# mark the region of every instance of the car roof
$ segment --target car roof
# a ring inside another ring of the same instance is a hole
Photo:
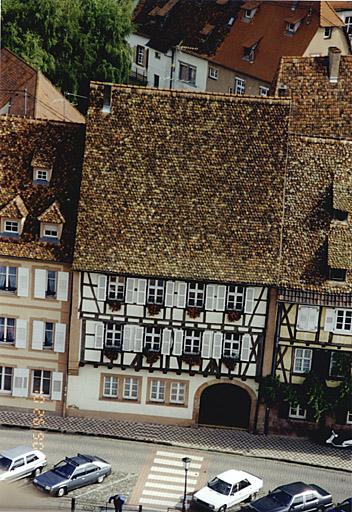
[[[95,462],[95,458],[93,456],[87,455],[79,454],[76,456],[70,457],[66,457],[65,462],[70,463],[73,465],[78,466],[86,464]]]
[[[302,493],[309,490],[315,490],[309,485],[304,483],[304,482],[298,481],[300,482],[295,482],[288,484],[284,484],[275,489],[280,489],[293,496],[297,494]]]
[[[230,469],[216,476],[227,483],[228,483],[232,484],[238,482],[243,479],[245,478],[252,477],[250,474],[243,471],[239,470]]]
[[[1,455],[10,459],[17,458],[15,457],[23,456],[34,451],[30,446],[18,446],[1,452]]]

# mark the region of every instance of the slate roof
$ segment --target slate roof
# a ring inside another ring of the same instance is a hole
[[[3,256],[62,262],[70,262],[72,258],[82,160],[84,126],[66,123],[19,118],[12,117],[0,117],[0,153],[2,157],[0,161],[0,210],[19,196],[28,210],[28,214],[24,223],[23,232],[19,239],[0,237],[0,255]],[[66,221],[60,243],[54,245],[47,242],[40,241],[40,223],[38,219],[56,200],[60,203],[60,209]],[[46,149],[49,155],[54,155],[52,177],[49,185],[40,185],[33,183],[33,171],[31,165],[33,158],[39,148],[44,155]]]
[[[294,11],[290,8],[294,2],[263,1],[258,3],[257,11],[250,22],[244,18],[244,13],[242,9],[229,33],[210,60],[220,65],[270,83],[274,79],[277,68],[283,55],[287,56],[292,55],[296,56],[303,55],[319,28],[326,26],[340,26],[344,24],[336,14],[328,2],[306,1],[296,3],[297,7]],[[250,42],[257,43],[253,62],[249,62],[243,59],[244,53],[244,47],[248,47]],[[288,22],[294,23],[299,20],[303,21],[294,35],[287,34],[286,27]]]
[[[278,96],[280,84],[284,84],[287,88],[285,96],[292,99],[292,114],[290,124],[291,131],[302,134],[326,137],[338,137],[352,140],[352,56],[341,56],[338,81],[335,85],[329,82],[328,67],[328,57],[282,57],[274,88]]]
[[[333,190],[334,174],[343,176],[351,164],[352,144],[348,142],[293,136],[288,140],[289,103],[284,100],[117,86],[112,87],[112,114],[103,114],[103,85],[95,83],[92,87],[87,126],[87,137],[74,261],[74,269],[120,273],[127,275],[148,275],[196,280],[274,284],[300,289],[341,293],[352,289],[352,278],[348,276],[348,283],[335,285],[328,282],[328,237],[333,214]]]
[[[230,29],[228,22],[230,18],[237,15],[241,2],[236,0],[220,2],[213,0],[203,0],[199,1],[189,0],[141,0],[137,6],[134,16],[134,21],[138,33],[150,38],[148,46],[158,51],[165,52],[173,46],[180,44],[184,47],[190,47],[194,53],[202,55],[212,55]],[[211,31],[210,26],[214,27]]]

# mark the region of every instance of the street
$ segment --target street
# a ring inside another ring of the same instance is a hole
[[[103,506],[111,494],[124,493],[129,504],[140,505],[148,509],[163,509],[179,507],[182,502],[184,475],[181,458],[187,456],[191,458],[191,465],[188,477],[188,492],[191,493],[204,485],[210,478],[229,468],[242,469],[263,478],[264,484],[261,494],[264,494],[278,485],[299,480],[309,483],[316,483],[332,493],[334,502],[340,501],[350,495],[352,476],[348,473],[283,462],[270,461],[256,458],[205,451],[201,451],[128,441],[95,437],[50,433],[44,433],[44,451],[48,459],[48,467],[65,457],[79,453],[88,453],[100,456],[112,464],[113,471],[111,476],[102,483],[78,489],[63,498],[50,497],[37,490],[27,478],[0,489],[0,510],[9,510],[10,505],[18,510],[51,510],[68,509],[71,497],[76,496],[78,504],[85,504],[87,511],[89,503],[99,503]],[[0,450],[24,444],[31,445],[32,439],[32,432],[28,430],[0,429]]]

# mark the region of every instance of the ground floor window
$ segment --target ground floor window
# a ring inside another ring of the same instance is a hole
[[[32,370],[32,394],[38,394],[42,396],[50,396],[51,375],[51,371],[41,370]]]
[[[185,383],[174,382],[172,384],[171,382],[170,399],[170,403],[179,404],[184,404],[185,402]]]
[[[12,389],[12,380],[13,368],[11,367],[0,366],[0,392],[10,392]]]
[[[164,402],[165,400],[165,381],[161,380],[152,380],[151,384],[150,393],[150,400],[156,402]]]
[[[168,405],[172,404],[177,405],[181,405],[185,406],[187,403],[188,383],[184,381],[174,381],[167,379],[154,379],[148,379],[148,386],[147,397],[149,397],[149,402],[155,402],[162,403]]]
[[[351,411],[347,411],[346,425],[347,424],[352,424],[352,409]]]
[[[124,380],[123,397],[124,399],[129,400],[137,400],[138,398],[138,387],[139,381],[135,378],[130,377],[126,377]]]
[[[114,398],[118,396],[118,380],[116,376],[105,376],[104,379],[104,388],[103,393],[104,397],[114,397]]]
[[[295,406],[290,406],[289,411],[289,418],[296,419],[306,419],[306,409],[305,409],[299,405]]]

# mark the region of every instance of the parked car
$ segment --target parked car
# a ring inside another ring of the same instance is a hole
[[[263,487],[263,481],[259,478],[243,471],[231,469],[220,474],[213,479],[208,484],[193,495],[192,504],[195,507],[209,509],[218,512],[222,512],[231,507],[248,499],[254,499],[255,495]]]
[[[27,446],[19,446],[3,451],[0,455],[0,481],[13,481],[28,476],[35,476],[41,473],[47,462],[45,454],[40,451]]]
[[[67,457],[55,465],[53,469],[45,472],[33,480],[34,485],[39,489],[60,497],[64,495],[68,492],[74,489],[95,483],[101,483],[111,472],[111,465],[107,462],[99,457],[95,456],[78,454],[77,456],[71,457]]]
[[[247,507],[241,510],[248,512],[283,512],[302,511],[306,512],[313,511],[323,511],[328,507],[332,505],[332,498],[331,494],[318,486],[314,484],[306,484],[302,482],[296,482],[279,486],[275,490],[270,491],[268,495],[253,502]]]
[[[352,512],[352,497],[348,498],[341,503],[331,508],[329,508],[327,512]]]

